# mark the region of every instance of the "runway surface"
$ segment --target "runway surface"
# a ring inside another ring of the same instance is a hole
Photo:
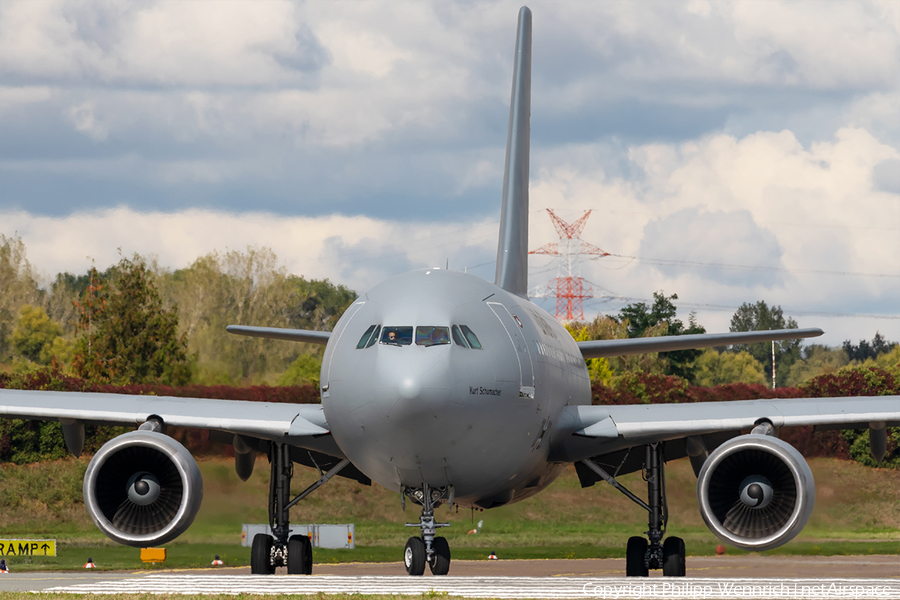
[[[818,598],[900,598],[900,580],[846,579],[803,579],[795,580],[773,579],[653,578],[641,580],[620,578],[546,577],[476,577],[454,576],[428,578],[401,576],[276,576],[153,574],[121,579],[100,581],[46,589],[50,593],[63,593],[240,594],[303,594],[336,593],[373,595],[446,593],[452,596],[472,598],[698,598],[763,598],[767,599]]]
[[[451,596],[477,598],[758,598],[762,599],[827,598],[869,598],[900,599],[900,556],[847,557],[741,557],[702,557],[689,559],[687,578],[662,578],[658,572],[645,579],[621,578],[624,560],[616,559],[502,561],[454,561],[448,577],[408,577],[399,563],[316,565],[313,576],[251,576],[247,568],[202,569],[147,573],[139,572],[14,573],[0,576],[0,591],[39,591],[61,593],[280,594],[356,593],[369,595],[446,593]]]

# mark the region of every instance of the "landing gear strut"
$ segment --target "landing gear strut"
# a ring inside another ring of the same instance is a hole
[[[452,503],[452,491],[447,488],[432,488],[424,483],[422,488],[405,488],[403,494],[422,506],[422,510],[419,523],[406,523],[406,527],[419,527],[421,531],[421,537],[410,537],[404,551],[404,565],[409,575],[421,576],[424,572],[426,562],[434,575],[448,575],[451,557],[448,541],[442,537],[435,537],[436,529],[443,527],[449,527],[451,523],[436,523],[434,517],[434,509],[438,507],[450,493],[450,503]]]
[[[650,569],[663,569],[663,576],[681,577],[686,575],[685,561],[686,553],[684,541],[678,537],[668,537],[663,543],[668,517],[665,484],[663,442],[646,445],[646,454],[644,467],[649,499],[646,503],[616,481],[615,478],[591,460],[581,461],[608,483],[648,511],[648,525],[647,538],[637,536],[629,538],[626,550],[626,576],[648,577]]]
[[[320,478],[291,501],[290,496],[290,484],[293,474],[293,462],[290,455],[290,446],[285,444],[271,443],[269,451],[271,470],[269,497],[269,524],[272,534],[258,534],[254,536],[251,548],[251,574],[274,574],[276,567],[287,567],[289,574],[311,574],[313,558],[312,546],[309,538],[305,535],[290,535],[289,509],[316,489],[328,481],[350,462],[345,458],[326,473],[319,469]]]

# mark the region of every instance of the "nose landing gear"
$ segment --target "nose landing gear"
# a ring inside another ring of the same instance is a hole
[[[449,571],[451,557],[449,545],[446,539],[442,537],[435,537],[437,528],[449,527],[451,523],[436,523],[434,517],[434,510],[449,496],[448,502],[452,504],[452,489],[448,487],[438,488],[432,488],[424,483],[422,488],[404,488],[404,496],[423,506],[419,523],[406,523],[406,527],[419,527],[421,531],[421,537],[411,537],[407,542],[404,552],[404,565],[409,575],[418,576],[423,574],[427,563],[433,575],[446,575]]]

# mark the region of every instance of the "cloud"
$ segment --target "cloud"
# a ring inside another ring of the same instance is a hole
[[[20,87],[0,86],[0,114],[22,108],[27,108],[29,105],[42,103],[52,98],[54,94],[54,90],[45,86],[26,86]]]
[[[732,286],[773,288],[782,284],[783,278],[777,270],[783,267],[781,259],[783,251],[773,233],[757,225],[748,211],[712,212],[689,208],[650,222],[645,226],[639,249],[640,257],[666,277],[672,279],[699,265],[709,265],[698,273],[701,278]],[[740,265],[746,267],[717,269],[714,265]]]
[[[362,290],[390,272],[419,265],[467,267],[492,280],[517,3],[423,2],[306,3],[275,0],[266,3],[9,1],[0,4],[0,233],[25,232],[36,263],[46,270],[85,270],[85,255],[110,263],[122,252],[156,253],[174,269],[209,251],[271,243],[292,271],[316,277],[340,277]],[[729,306],[759,299],[816,312],[896,312],[898,233],[897,162],[900,158],[900,10],[896,2],[839,3],[824,10],[816,2],[719,2],[559,3],[534,0],[531,246],[554,241],[557,235],[542,209],[550,207],[570,221],[593,209],[584,238],[616,255],[582,264],[585,278],[622,297],[645,298],[661,287],[687,304]],[[716,262],[772,266],[781,270],[752,272],[644,263],[635,258],[653,250],[668,259]],[[534,258],[532,287],[558,272],[547,258]],[[705,308],[704,318],[727,325],[727,310]],[[677,227],[687,232],[688,243],[667,234]],[[767,249],[761,257],[747,252],[755,245]]]
[[[419,267],[443,265],[449,261],[457,269],[491,260],[494,255],[498,223],[489,221],[473,222],[407,222],[359,217],[286,218],[269,213],[254,212],[234,213],[197,209],[175,212],[138,212],[126,206],[99,211],[77,213],[63,217],[48,217],[19,212],[0,212],[0,234],[20,236],[25,242],[30,262],[49,279],[59,272],[83,273],[95,262],[100,269],[134,253],[156,257],[163,268],[174,269],[186,267],[197,258],[214,251],[237,250],[259,246],[270,247],[290,272],[310,278],[327,278],[362,292],[386,277]]]
[[[875,165],[873,169],[873,182],[874,186],[877,190],[897,195],[900,194],[900,158],[887,159]]]
[[[573,145],[566,151],[541,156],[542,167],[533,173],[532,207],[550,207],[569,223],[592,209],[582,238],[614,255],[581,262],[581,274],[595,286],[627,300],[587,306],[614,313],[631,298],[647,299],[656,289],[679,294],[681,307],[698,309],[701,323],[712,329],[727,330],[729,316],[740,303],[762,300],[796,310],[802,326],[829,322],[833,336],[825,343],[840,343],[837,337],[865,327],[869,338],[878,328],[892,339],[900,339],[900,316],[896,300],[900,295],[900,275],[895,257],[900,251],[900,196],[886,194],[880,176],[887,176],[900,153],[860,128],[841,128],[827,140],[804,146],[789,132],[761,132],[739,138],[721,133],[685,143],[636,145],[626,149],[632,165],[609,175],[591,164],[609,150],[601,145]],[[542,214],[532,214],[531,248],[558,239],[549,219]],[[548,257],[531,261],[543,279],[532,276],[532,287],[557,275]],[[890,320],[821,317],[824,313],[894,315]]]
[[[108,134],[108,129],[101,123],[97,119],[94,112],[94,107],[92,103],[88,102],[70,108],[67,112],[68,117],[74,126],[76,130],[86,134],[91,138],[95,140],[104,140]]]

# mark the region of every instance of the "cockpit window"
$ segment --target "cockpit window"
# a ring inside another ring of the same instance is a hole
[[[416,331],[416,345],[424,346],[445,345],[450,344],[450,331],[449,327],[441,326],[417,326]]]
[[[453,325],[451,330],[453,339],[456,344],[465,348],[469,347],[459,328],[457,325]]]
[[[365,347],[368,348],[372,347],[378,340],[381,327],[382,326],[378,325],[366,344]]]
[[[401,346],[410,345],[412,342],[413,328],[410,326],[384,326],[381,337],[381,343],[384,344]]]
[[[360,339],[356,347],[357,349],[361,349],[367,346],[367,344],[376,328],[376,325],[371,325],[364,333]]]
[[[459,325],[469,345],[473,349],[477,349],[481,351],[482,347],[477,337],[473,331],[469,327],[465,325]]]

